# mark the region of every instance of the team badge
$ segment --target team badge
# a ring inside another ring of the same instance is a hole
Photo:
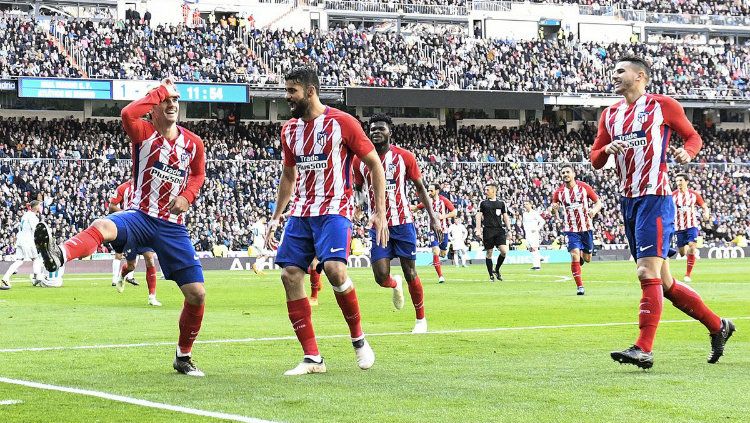
[[[322,147],[325,146],[328,135],[326,131],[321,131],[317,133],[316,138],[316,144]]]
[[[642,111],[638,113],[636,118],[639,123],[644,124],[648,120],[649,112],[643,111]]]
[[[189,164],[191,158],[191,154],[188,152],[182,152],[180,156],[180,162],[183,166],[181,167],[187,167]]]

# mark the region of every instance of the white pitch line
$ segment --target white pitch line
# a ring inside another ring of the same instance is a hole
[[[413,334],[409,332],[393,332],[371,333],[365,334],[370,337],[399,336],[413,336],[436,335],[468,333],[481,333],[513,331],[568,329],[600,327],[625,326],[637,325],[639,322],[612,322],[610,323],[591,323],[556,325],[547,325],[512,327],[478,328],[430,331],[425,334]],[[113,344],[74,346],[36,347],[0,349],[0,353],[58,351],[127,348],[162,346],[173,346],[175,342],[154,342],[152,343]],[[239,343],[267,342],[297,340],[296,336],[281,336],[277,337],[269,337],[211,340],[196,340],[195,344],[216,344]],[[319,339],[330,339],[349,338],[349,335],[339,334],[341,335],[324,335],[315,337]],[[677,323],[685,323],[696,322],[692,319],[684,320],[668,320],[660,321],[660,324]],[[733,320],[743,320],[750,319],[750,316],[743,317],[729,318]]]
[[[0,400],[0,405],[13,405],[22,403],[24,401],[18,400],[2,400],[1,402]]]
[[[271,421],[227,413],[209,411],[155,402],[97,391],[53,385],[21,380],[0,377],[0,383],[4,383],[24,386],[32,388],[56,391],[76,394],[94,397],[146,407],[177,412],[181,413],[247,423],[275,423]]]

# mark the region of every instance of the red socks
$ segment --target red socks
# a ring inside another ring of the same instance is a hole
[[[309,269],[311,285],[311,298],[317,298],[318,294],[322,287],[320,281],[321,275],[315,268],[311,267]]]
[[[704,324],[711,334],[715,334],[721,330],[721,321],[720,317],[707,307],[697,292],[696,292],[688,286],[681,283],[673,279],[673,286],[663,295],[672,302],[674,306],[686,314]]]
[[[100,231],[95,226],[91,226],[64,242],[66,261],[70,261],[79,258],[91,256],[96,251],[97,247],[103,243],[103,237]]]
[[[663,303],[661,280],[660,278],[654,278],[652,279],[645,279],[640,281],[642,289],[642,296],[640,305],[639,322],[640,334],[635,344],[645,352],[651,352],[656,332],[662,311]]]
[[[204,304],[198,305],[189,304],[185,299],[179,321],[179,329],[180,333],[178,343],[178,347],[181,353],[185,354],[189,354],[200,329],[204,312]]]
[[[433,255],[433,265],[435,268],[438,276],[441,277],[443,276],[441,267],[439,255]]]
[[[300,299],[287,302],[288,314],[290,320],[294,331],[303,349],[304,355],[318,356],[319,352],[315,336],[311,318],[311,308],[307,298]]]
[[[340,308],[349,327],[350,333],[352,339],[358,339],[362,337],[363,333],[361,327],[361,319],[357,296],[355,290],[353,289],[346,294],[338,292],[335,292],[335,297]]]
[[[686,276],[690,277],[694,266],[695,264],[696,258],[695,254],[687,254],[687,265]]]
[[[575,282],[578,288],[579,287],[583,286],[581,272],[581,266],[580,261],[573,261],[575,262],[571,262],[571,271],[575,281]]]
[[[396,281],[392,278],[394,277],[389,276],[389,277],[381,286],[381,287],[388,288],[395,288],[397,285]]]
[[[409,291],[415,310],[417,319],[422,319],[425,317],[424,306],[424,299],[423,288],[420,280],[418,275],[414,280],[408,283],[408,287]]]
[[[156,275],[156,270],[155,266],[146,266],[146,278],[148,287],[149,295],[155,295],[156,285],[157,280]]]

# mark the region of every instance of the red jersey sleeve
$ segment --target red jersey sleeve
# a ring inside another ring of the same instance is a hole
[[[559,197],[560,193],[560,189],[556,189],[553,193],[552,199],[552,203],[559,203],[560,201]]]
[[[422,176],[421,171],[416,160],[415,156],[410,152],[403,150],[404,161],[406,168],[406,174],[407,178],[413,181],[420,179]]]
[[[289,122],[282,127],[281,135],[282,155],[282,159],[284,166],[290,167],[294,167],[296,164],[295,156],[288,144],[288,140],[286,135],[288,130]]]
[[[585,190],[588,196],[592,201],[597,202],[599,199],[598,195],[595,192],[591,186],[586,183],[582,182],[578,182]]]
[[[698,192],[694,191],[693,192],[696,197],[696,205],[700,206],[700,207],[704,206],[705,202],[701,195]]]
[[[607,108],[601,115],[599,123],[598,130],[595,140],[590,153],[590,158],[592,165],[595,169],[601,169],[606,163],[610,155],[604,151],[607,146],[612,140],[606,125],[606,121],[609,114],[610,108]]]
[[[195,153],[190,163],[190,172],[188,176],[186,187],[179,195],[185,197],[190,204],[193,203],[199,192],[205,180],[205,155],[203,141],[196,135],[190,133],[192,141],[196,143]]]
[[[440,196],[440,199],[446,207],[449,212],[451,212],[456,209],[455,208],[453,204],[450,200],[443,196]]]
[[[425,207],[423,203],[420,203],[415,207],[419,210],[421,210],[425,208]]]
[[[338,121],[341,127],[342,137],[343,143],[349,147],[354,152],[356,156],[362,158],[374,150],[374,146],[365,133],[357,120],[353,117],[341,111],[341,117]]]
[[[656,97],[661,106],[665,123],[676,132],[683,139],[684,143],[683,147],[690,155],[693,159],[698,153],[702,146],[702,139],[688,119],[681,104],[672,98],[667,96],[660,95]]]
[[[352,162],[353,175],[354,181],[355,186],[363,186],[365,182],[365,178],[361,171],[361,160],[357,157],[355,157]]]
[[[115,190],[114,194],[112,198],[110,198],[109,203],[113,205],[119,205],[123,200],[124,190],[125,184],[120,184]]]
[[[155,130],[152,124],[142,119],[143,116],[150,112],[153,107],[168,98],[168,93],[164,85],[152,90],[144,97],[138,100],[132,102],[122,109],[121,114],[124,129],[133,143],[136,144],[148,138]]]

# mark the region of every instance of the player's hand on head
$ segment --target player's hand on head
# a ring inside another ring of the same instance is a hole
[[[177,196],[170,202],[168,206],[170,210],[170,213],[175,214],[180,214],[188,210],[190,204],[186,198],[182,196]]]
[[[171,77],[169,77],[162,80],[161,84],[166,88],[168,93],[170,97],[179,97],[179,92],[174,81]]]
[[[679,164],[684,164],[689,163],[692,159],[688,152],[683,148],[676,148],[670,145],[669,151],[675,159]]]

